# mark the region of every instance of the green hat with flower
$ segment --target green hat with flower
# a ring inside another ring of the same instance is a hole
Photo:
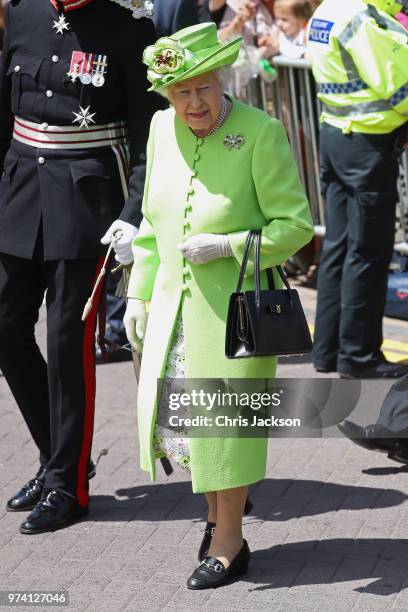
[[[148,67],[147,77],[152,84],[148,91],[155,91],[159,89],[219,68],[223,66],[232,64],[236,61],[242,42],[242,37],[237,37],[227,42],[219,42],[217,34],[217,29],[215,23],[203,23],[185,28],[169,37],[160,38],[155,44],[146,48],[143,55],[143,61]]]

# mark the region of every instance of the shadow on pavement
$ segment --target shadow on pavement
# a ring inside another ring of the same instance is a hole
[[[382,508],[398,506],[408,499],[407,495],[399,490],[337,484],[311,480],[279,479],[267,479],[250,488],[250,496],[254,506],[250,516],[266,521],[279,522],[301,517],[315,516],[339,510],[363,510],[375,507]],[[147,485],[119,489],[115,492],[117,496],[93,495],[91,499],[91,520],[99,522],[108,521],[126,521],[199,520],[203,519],[206,506],[203,495],[193,495],[190,481]]]
[[[398,474],[403,473],[408,473],[408,465],[402,465],[399,467],[382,467],[370,468],[362,470],[362,473],[373,476],[382,476]]]
[[[255,584],[263,583],[252,590],[258,591],[288,587],[337,583],[373,579],[372,583],[353,589],[357,593],[364,593],[384,596],[399,592],[406,587],[406,560],[408,552],[408,539],[369,538],[337,538],[320,541],[312,540],[284,544],[267,549],[254,551],[251,556],[252,570],[245,579],[250,582],[252,573]],[[261,566],[265,569],[260,576],[256,566]]]

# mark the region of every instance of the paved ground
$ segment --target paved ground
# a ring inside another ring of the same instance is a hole
[[[69,590],[70,610],[104,612],[151,610],[270,610],[287,612],[313,610],[408,610],[408,495],[408,471],[379,454],[370,454],[343,439],[270,440],[267,478],[252,489],[253,513],[245,521],[245,533],[253,553],[249,573],[245,580],[214,591],[195,592],[185,589],[185,581],[194,565],[205,517],[205,504],[202,496],[192,495],[190,482],[180,470],[168,478],[159,469],[159,479],[153,484],[138,468],[134,398],[136,391],[131,364],[98,366],[98,396],[94,448],[94,456],[104,447],[110,452],[101,460],[96,478],[92,482],[92,512],[89,519],[66,530],[39,536],[23,536],[16,531],[24,515],[3,512],[4,502],[36,469],[36,452],[4,382],[0,378],[0,590]],[[396,358],[403,358],[408,341],[408,325],[387,321],[387,335]],[[314,376],[310,363],[287,363],[279,369],[280,376]],[[314,292],[307,289],[301,293],[311,321],[314,308]],[[38,330],[40,344],[44,339],[44,323],[41,319]]]

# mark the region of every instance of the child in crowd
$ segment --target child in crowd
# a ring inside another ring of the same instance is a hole
[[[277,31],[274,25],[273,10],[274,4],[274,0],[227,0],[224,14],[221,22],[219,35],[222,40],[230,38],[238,34],[243,36],[246,46],[255,47],[263,47],[262,52],[263,57],[272,57],[277,51]],[[274,43],[271,42],[266,45],[261,45],[260,41],[264,39],[272,40],[273,37]]]
[[[219,25],[219,39],[228,40],[238,35],[243,36],[245,44],[241,48],[240,53],[232,71],[230,87],[236,97],[244,99],[246,93],[245,86],[261,72],[261,59],[270,58],[277,53],[277,46],[266,45],[260,46],[260,40],[271,37],[276,29],[274,40],[277,45],[277,29],[274,24],[273,13],[274,0],[224,0],[210,0],[209,7],[213,18],[221,16],[221,21]]]
[[[310,0],[275,0],[274,6],[275,22],[278,29],[278,33],[260,40],[261,45],[270,45],[277,48],[277,53],[284,56],[295,59],[301,58],[305,55],[306,49],[306,29],[308,22],[312,15],[315,7]]]

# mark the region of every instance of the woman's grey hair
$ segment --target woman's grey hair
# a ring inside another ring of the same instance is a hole
[[[228,91],[230,88],[232,76],[232,71],[231,66],[224,66],[219,68],[212,71],[211,72],[215,73],[220,83],[220,84],[224,91]],[[158,94],[165,98],[169,101],[168,89],[168,85],[167,87],[163,87],[156,90]]]

